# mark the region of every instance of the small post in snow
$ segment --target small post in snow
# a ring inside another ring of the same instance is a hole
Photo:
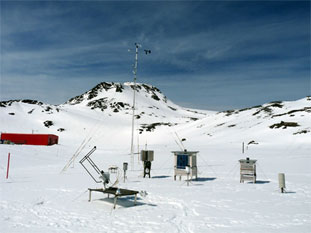
[[[242,154],[244,154],[244,141],[242,144]]]
[[[8,179],[9,173],[10,159],[10,153],[8,153],[8,159],[7,168],[6,179]]]
[[[123,168],[124,174],[123,172],[124,176],[123,179],[124,177],[124,183],[126,179],[126,172],[128,168],[128,164],[129,163],[125,162],[123,164]]]
[[[280,173],[278,174],[279,186],[281,193],[284,193],[285,191],[286,186],[285,185],[285,175],[284,173]]]
[[[189,180],[190,170],[190,166],[186,166],[185,169],[186,169],[187,177],[187,186],[189,186]]]

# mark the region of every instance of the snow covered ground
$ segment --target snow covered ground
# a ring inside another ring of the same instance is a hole
[[[0,108],[1,132],[28,132],[34,129],[44,133],[54,133],[60,135],[60,145],[49,146],[0,145],[0,232],[171,232],[219,232],[223,233],[240,232],[276,232],[307,233],[311,232],[311,155],[311,120],[310,113],[311,101],[306,98],[294,102],[271,103],[249,109],[230,111],[221,113],[183,109],[169,102],[170,108],[161,109],[162,103],[158,105],[149,97],[147,102],[139,96],[141,106],[145,105],[142,116],[154,113],[154,115],[140,118],[141,124],[160,122],[170,122],[176,125],[160,125],[150,132],[143,131],[139,138],[141,149],[148,142],[148,149],[154,150],[155,159],[152,163],[151,178],[142,178],[142,165],[135,156],[134,169],[127,171],[127,178],[125,182],[120,178],[118,187],[148,192],[148,196],[138,196],[137,206],[133,206],[134,197],[123,197],[118,200],[117,208],[113,211],[113,199],[104,194],[92,192],[92,201],[88,202],[88,188],[99,188],[103,186],[95,183],[78,162],[94,146],[98,146],[92,157],[105,172],[112,164],[122,168],[123,162],[130,162],[130,115],[121,110],[117,113],[107,109],[103,111],[106,115],[100,115],[101,110],[93,110],[77,105],[51,106],[53,110],[41,111],[47,107],[15,102],[8,106]],[[197,181],[193,180],[187,187],[186,179],[173,181],[173,150],[179,150],[176,133],[180,138],[184,138],[183,144],[189,150],[199,150],[198,161],[199,177]],[[239,182],[239,160],[246,157],[257,160],[257,184]],[[65,172],[60,172],[73,155],[84,139],[90,139],[77,159]],[[286,193],[282,194],[278,188],[278,173],[285,173],[286,183]],[[8,153],[12,154],[9,179],[5,179]],[[47,120],[54,120],[54,126],[47,128],[41,123]],[[284,122],[295,122],[299,125],[295,127],[284,127]],[[242,141],[247,147],[242,155]],[[128,97],[121,100],[123,103],[130,102]],[[65,129],[62,133],[56,130],[61,127]],[[257,144],[246,144],[253,139]],[[143,111],[138,107],[138,112]]]
[[[71,150],[70,146],[60,145],[48,147],[40,146],[21,146],[1,145],[1,199],[0,204],[1,232],[160,232],[306,232],[310,232],[311,222],[310,147],[306,145],[285,146],[281,144],[273,147],[269,145],[247,151],[250,157],[258,159],[258,184],[239,183],[239,170],[238,159],[246,157],[241,155],[240,144],[233,143],[226,146],[219,144],[212,144],[201,147],[198,159],[199,169],[199,179],[187,186],[184,180],[173,181],[173,158],[169,150],[177,149],[172,145],[155,147],[155,160],[152,164],[152,179],[142,177],[142,165],[136,165],[134,171],[128,171],[126,183],[120,180],[119,187],[137,190],[147,190],[148,196],[138,198],[138,205],[133,206],[133,198],[119,198],[116,210],[113,210],[112,200],[100,193],[93,193],[92,202],[88,202],[88,195],[87,188],[102,187],[95,184],[78,163],[64,173],[59,173],[69,158]],[[111,165],[117,165],[121,167],[123,162],[129,160],[125,150],[102,150],[95,151],[94,158],[102,161],[101,168],[106,169]],[[278,190],[277,175],[280,171],[286,174],[287,193],[281,194]],[[5,180],[7,152],[11,153],[10,179]]]

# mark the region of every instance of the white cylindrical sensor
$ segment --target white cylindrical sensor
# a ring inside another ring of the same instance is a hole
[[[186,169],[186,173],[189,174],[190,174],[190,166],[186,166],[185,169]]]

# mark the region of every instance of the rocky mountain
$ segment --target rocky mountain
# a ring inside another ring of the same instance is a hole
[[[83,94],[72,98],[63,104],[55,106],[47,104],[34,100],[13,100],[0,102],[0,118],[3,123],[0,130],[2,132],[45,133],[61,134],[62,138],[71,137],[75,137],[79,140],[94,131],[94,127],[103,134],[117,134],[120,141],[128,140],[130,132],[132,115],[133,99],[133,91],[134,87],[133,83],[114,83],[102,82]],[[135,116],[136,128],[138,133],[151,132],[162,126],[169,127],[194,121],[202,118],[213,112],[201,110],[196,110],[180,107],[172,102],[155,87],[147,84],[136,84]],[[108,136],[109,140],[112,138]]]
[[[122,84],[118,83],[113,83],[102,82],[90,90],[83,94],[72,98],[65,103],[63,107],[68,105],[82,107],[87,107],[93,110],[99,110],[103,112],[110,113],[132,114],[134,83],[126,83]],[[168,117],[177,118],[183,118],[189,120],[194,120],[199,119],[206,115],[209,112],[203,110],[197,111],[180,107],[169,101],[165,95],[163,95],[159,89],[153,86],[145,84],[138,84],[136,86],[136,113],[135,115],[137,119],[143,118],[147,118],[148,114],[153,118],[164,118]]]

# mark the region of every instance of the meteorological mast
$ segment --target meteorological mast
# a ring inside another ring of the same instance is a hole
[[[139,43],[135,43],[135,60],[133,72],[134,76],[134,80],[133,95],[132,115],[132,122],[131,141],[131,170],[135,169],[134,168],[134,128],[135,110],[136,86],[137,74],[138,60],[138,56],[139,48],[143,47]],[[146,50],[146,49],[144,50],[145,54],[150,54],[151,52],[151,50]]]

